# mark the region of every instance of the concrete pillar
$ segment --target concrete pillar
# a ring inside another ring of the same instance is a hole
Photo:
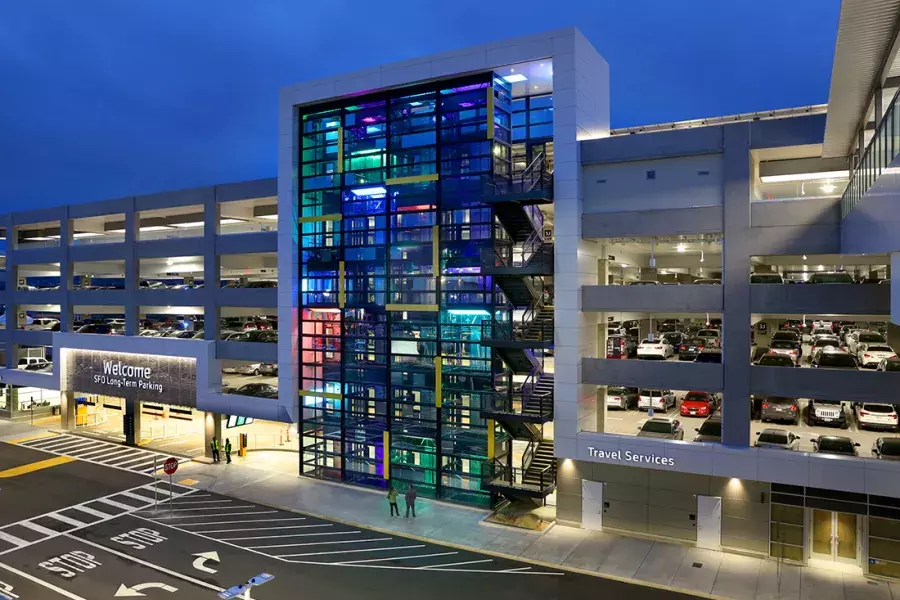
[[[132,205],[125,211],[125,256],[124,283],[126,298],[124,306],[125,335],[138,335],[140,331],[139,316],[140,308],[139,304],[140,280],[139,263],[136,252],[136,242],[139,236],[139,214]]]
[[[205,456],[211,460],[213,456],[210,444],[213,438],[217,439],[219,442],[220,454],[223,448],[222,431],[222,419],[220,414],[206,411],[204,417],[205,445]]]
[[[59,316],[60,324],[60,332],[68,332],[72,331],[73,312],[68,291],[72,288],[73,276],[73,267],[69,256],[69,252],[72,242],[73,225],[71,220],[67,218],[61,220],[60,227],[60,294]]]
[[[63,430],[75,430],[75,417],[76,413],[75,398],[75,392],[71,391],[66,391],[60,393],[60,404],[61,408],[60,413],[61,417],[60,426]]]
[[[607,386],[598,386],[596,394],[596,432],[605,432]],[[597,357],[602,358],[606,358],[608,334],[608,313],[602,312],[597,315],[598,326],[597,351],[598,349]],[[599,255],[597,280],[598,285],[608,285],[610,264],[607,245],[603,244],[600,248]]]
[[[129,446],[138,446],[141,439],[141,402],[129,399],[125,401],[125,419],[131,420],[133,424],[132,431],[126,435],[125,443]]]
[[[751,180],[750,123],[742,123],[724,126],[724,178],[723,201],[724,207],[723,284],[724,302],[723,325],[723,359],[724,379],[722,440],[724,445],[747,446],[750,441],[750,363],[748,359],[750,344],[750,200]]]
[[[882,118],[883,114],[883,91],[881,86],[874,91],[874,122],[876,130]]]
[[[215,302],[215,296],[220,286],[220,258],[216,251],[216,237],[219,232],[221,210],[215,192],[212,197],[207,199],[204,204],[204,254],[203,258],[204,268],[204,340],[217,340],[220,332],[220,309]]]
[[[890,297],[891,299],[891,311],[890,322],[896,325],[900,325],[900,281],[892,277],[890,285],[891,289]],[[888,273],[889,278],[894,266],[900,267],[900,252],[895,252],[890,254],[890,263]]]

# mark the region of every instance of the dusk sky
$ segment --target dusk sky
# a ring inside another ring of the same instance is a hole
[[[42,207],[264,177],[276,176],[277,91],[284,85],[432,53],[567,26],[577,26],[611,65],[611,125],[620,127],[827,102],[840,0],[521,0],[514,2],[394,0],[378,3],[349,0],[79,0],[20,0],[0,3],[0,211]]]

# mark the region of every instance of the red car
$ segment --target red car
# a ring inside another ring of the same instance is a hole
[[[680,408],[680,414],[683,416],[689,416],[706,417],[710,416],[719,408],[720,402],[718,395],[712,393],[704,392],[690,391],[683,398]]]

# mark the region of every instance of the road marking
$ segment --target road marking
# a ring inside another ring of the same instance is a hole
[[[35,523],[28,521],[22,521],[17,524],[33,530],[34,531],[46,536],[55,536],[58,532]]]
[[[39,449],[44,446],[54,445],[68,439],[66,436],[60,435],[50,437],[46,437],[37,441],[32,442],[23,444],[29,447]]]
[[[71,453],[80,459],[89,460],[87,461],[93,460],[93,455],[94,456],[98,456],[106,454],[110,451],[109,447],[105,446],[99,449],[95,449],[82,453]],[[91,459],[86,458],[88,457],[92,457]]]
[[[296,554],[278,555],[279,558],[314,556],[340,554],[360,553],[402,549],[421,548],[425,548],[426,544],[419,544],[421,545],[398,546],[383,548],[375,548],[363,549],[345,550],[318,552]],[[340,563],[343,564],[350,564],[348,563]]]
[[[21,539],[15,536],[6,533],[0,530],[0,539],[17,546],[23,547],[29,545],[29,542]]]
[[[41,446],[41,449],[59,448],[80,449],[91,446],[93,442],[89,440],[80,440],[65,439],[52,444],[46,444]]]
[[[192,565],[194,568],[207,573],[213,574],[217,573],[217,570],[206,566],[205,564],[207,560],[211,560],[217,563],[221,563],[217,550],[208,552],[193,554],[193,556],[198,557],[193,561]]]
[[[459,562],[446,564],[436,565],[430,565],[417,567],[415,568],[421,570],[440,569],[446,567],[453,567],[467,565],[471,564],[490,563],[494,561],[491,559],[485,559],[483,560],[476,560]]]
[[[76,527],[79,527],[87,525],[87,523],[56,513],[48,513],[47,516]],[[60,509],[63,510],[68,510],[66,509]]]
[[[58,593],[72,600],[86,600],[86,599],[73,593],[69,592],[50,583],[42,580],[29,574],[4,563],[0,562],[0,568],[4,568],[10,572],[40,585]]]
[[[320,536],[345,535],[358,534],[363,533],[359,530],[354,531],[332,532],[327,532],[321,533],[317,532],[313,533],[286,534],[282,535],[259,536],[228,538],[219,538],[223,540],[238,541],[286,538],[297,537]]]
[[[81,511],[96,517],[101,518],[107,517],[112,515],[103,512],[86,506],[78,505],[72,508]]]
[[[272,510],[267,511],[251,511],[240,513],[225,513],[209,515],[181,515],[163,516],[157,517],[163,519],[176,519],[201,518],[223,516],[237,516],[242,515],[265,514],[277,513],[279,511]]]
[[[130,498],[143,501],[147,501],[149,497],[134,493],[131,491],[125,491],[120,493],[120,494]],[[162,488],[158,491],[163,492]],[[135,489],[144,489],[143,487]]]
[[[289,544],[262,546],[249,546],[249,548],[258,549],[280,548],[287,547],[301,547],[321,545],[335,545],[344,544],[367,543],[387,541],[394,541],[395,538],[388,537],[384,538],[356,539],[348,540],[309,542],[293,544]]]
[[[219,587],[209,583],[155,564],[98,543],[65,532],[64,536],[85,544],[92,546],[134,562],[172,576],[218,592],[224,591],[224,588]]]
[[[436,553],[420,555],[405,556],[401,556],[382,558],[366,559],[351,561],[343,561],[334,564],[343,565],[350,565],[354,564],[378,562],[409,559],[428,558],[433,557],[455,555],[459,552],[446,552],[444,553]]]
[[[234,501],[232,500],[207,500],[209,501],[175,502],[174,505],[175,507],[181,506],[199,504],[214,504],[229,503]]]
[[[311,527],[330,527],[334,524],[322,524],[320,525],[304,525],[292,526],[270,527],[261,527],[243,528],[216,530],[203,532],[206,533],[213,533],[239,531],[254,531],[270,529],[304,528]],[[203,523],[183,523],[179,526],[200,526],[209,525],[232,524],[262,522],[273,522],[273,519],[253,519],[251,520],[222,521]],[[286,519],[279,519],[274,522],[279,522],[299,520],[306,520],[306,518],[288,518]]]
[[[172,586],[158,582],[149,582],[138,584],[129,587],[121,583],[114,597],[129,597],[144,596],[147,594],[140,593],[146,589],[160,589],[167,592],[173,593],[178,591],[178,589]]]
[[[76,459],[69,457],[59,456],[52,458],[39,461],[0,471],[0,478],[10,478],[45,469],[75,461]]]
[[[147,459],[153,457],[149,457],[143,452],[138,456],[124,457],[124,460],[118,459],[110,462],[118,466],[123,467],[126,465],[130,465],[133,463],[142,464],[147,461]]]
[[[129,448],[125,448],[111,453],[93,460],[98,463],[103,464],[112,463],[124,457],[121,455],[132,454],[133,450]]]
[[[500,571],[500,572],[507,573],[511,573],[527,571],[531,570],[532,567],[528,566],[529,567],[524,567],[518,568],[508,569]]]
[[[95,500],[127,511],[141,510],[139,507],[135,507],[114,501],[108,498],[103,498]]]
[[[12,440],[10,440],[5,443],[20,445],[24,445],[25,442],[34,441],[50,437],[58,437],[57,434],[52,433],[48,432],[47,432],[19,438]]]
[[[224,507],[222,506],[205,507],[193,508],[189,508],[173,509],[167,512],[181,512],[194,511],[217,510],[242,509],[249,508],[256,508],[256,505],[247,505],[245,506]],[[188,516],[208,516],[206,515],[185,515]],[[249,514],[247,513],[236,513],[239,514]]]
[[[193,479],[187,478],[179,481],[178,483],[184,485],[191,486],[196,484],[200,482],[199,481]]]

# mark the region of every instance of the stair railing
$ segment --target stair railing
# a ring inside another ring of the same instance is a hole
[[[535,453],[538,444],[533,440],[528,443],[521,460],[521,468],[523,473],[527,472],[534,458]]]

